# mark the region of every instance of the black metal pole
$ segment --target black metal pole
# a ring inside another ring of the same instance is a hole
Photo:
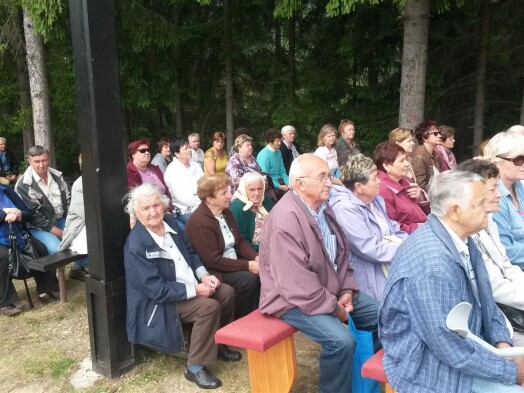
[[[129,221],[124,212],[122,199],[127,191],[127,183],[124,152],[122,148],[123,132],[121,115],[114,4],[114,0],[70,0],[70,12],[75,71],[77,104],[77,122],[81,145],[84,201],[86,221],[90,276],[85,279],[93,369],[106,376],[117,377],[133,367],[135,363],[133,346],[128,342],[125,327],[126,305],[123,257],[123,248],[129,228]]]

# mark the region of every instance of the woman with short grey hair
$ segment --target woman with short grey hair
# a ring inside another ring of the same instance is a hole
[[[499,229],[500,240],[506,249],[507,255],[511,262],[524,269],[524,186],[522,182],[524,178],[524,136],[516,133],[501,132],[494,136],[484,148],[484,158],[489,160],[496,165],[499,170],[498,188],[502,196],[499,201],[500,210],[492,215]]]
[[[333,209],[350,245],[350,261],[354,269],[356,279],[362,291],[380,301],[384,289],[390,264],[400,243],[408,237],[407,233],[401,230],[399,224],[388,217],[384,201],[379,194],[380,180],[377,175],[377,168],[371,159],[360,153],[348,159],[346,166],[341,167],[341,179],[343,186],[332,185],[329,202]]]
[[[221,282],[216,276],[209,274],[198,256],[192,248],[174,216],[165,213],[170,201],[154,184],[144,183],[130,192],[126,211],[137,218],[137,222],[128,237],[124,249],[127,308],[126,324],[128,340],[132,343],[142,345],[157,351],[172,353],[182,352],[185,348],[182,324],[192,324],[188,358],[184,376],[201,388],[212,389],[220,387],[223,383],[206,368],[208,364],[215,362],[217,358],[228,361],[239,361],[242,354],[223,345],[215,345],[214,336],[218,329],[233,321],[235,296],[233,288]]]

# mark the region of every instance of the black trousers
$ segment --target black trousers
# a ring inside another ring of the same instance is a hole
[[[19,298],[9,273],[8,247],[0,244],[0,307],[4,307],[18,302]],[[54,291],[58,291],[58,282],[56,278],[56,270],[51,270],[53,271],[43,272],[33,271],[38,293],[40,294]],[[44,244],[33,238],[31,239],[39,250],[42,246],[44,251],[42,255],[46,255],[47,252]]]
[[[235,319],[241,318],[258,308],[260,292],[260,280],[258,276],[248,271],[239,271],[235,272],[227,272],[229,273],[222,272],[221,274],[223,282],[231,286],[235,289],[235,294],[236,298],[235,305]]]

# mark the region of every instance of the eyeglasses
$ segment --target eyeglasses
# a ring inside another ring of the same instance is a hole
[[[325,182],[329,179],[331,181],[333,180],[334,176],[330,174],[319,174],[321,175],[313,176],[306,176],[298,177],[298,179],[303,179],[307,178],[311,179],[315,179],[320,182]]]
[[[515,166],[520,166],[524,165],[524,156],[522,155],[520,155],[514,158],[510,158],[504,157],[498,155],[495,157],[503,159],[507,161],[511,161]]]
[[[140,149],[137,149],[137,152],[139,152],[143,154],[148,153],[150,152],[150,148],[144,148]]]
[[[428,136],[429,135],[432,135],[437,136],[442,134],[438,131],[433,131],[435,132],[429,132]]]

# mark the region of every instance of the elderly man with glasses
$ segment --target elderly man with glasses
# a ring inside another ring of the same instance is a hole
[[[436,175],[429,185],[429,196],[432,213],[425,224],[411,235],[399,248],[393,260],[384,292],[379,317],[380,338],[385,350],[383,365],[388,380],[395,390],[400,392],[433,393],[499,393],[524,392],[524,388],[517,386],[524,382],[524,363],[519,359],[514,362],[497,355],[475,341],[463,338],[446,327],[446,319],[451,309],[461,302],[469,302],[472,306],[467,328],[474,334],[497,348],[510,347],[512,342],[503,316],[495,302],[487,271],[481,253],[470,236],[488,227],[489,202],[485,181],[479,176],[469,172],[451,170]]]
[[[261,289],[259,309],[262,313],[276,316],[299,330],[322,346],[319,369],[319,392],[351,392],[352,382],[352,368],[355,340],[343,322],[347,321],[349,312],[358,329],[377,332],[377,302],[359,291],[349,261],[349,247],[343,230],[337,222],[333,211],[327,203],[332,183],[326,161],[310,153],[300,156],[292,162],[290,173],[290,190],[271,211],[264,226],[259,250]],[[381,345],[375,340],[376,349]]]

